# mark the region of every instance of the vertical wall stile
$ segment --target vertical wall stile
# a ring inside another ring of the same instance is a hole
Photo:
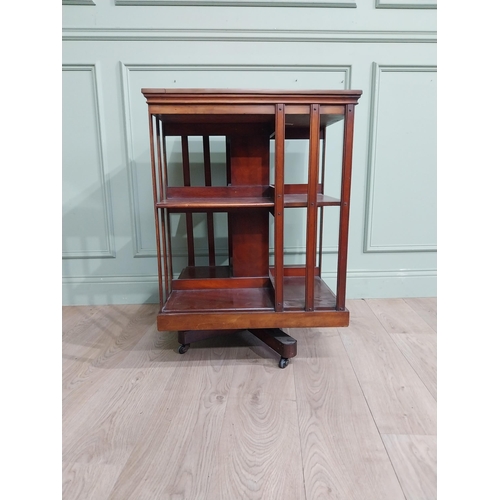
[[[309,149],[308,185],[307,192],[307,217],[306,240],[306,269],[305,292],[305,311],[311,311],[314,309],[314,279],[316,263],[317,223],[317,196],[318,192],[319,158],[320,122],[320,108],[319,104],[312,104],[310,108],[310,126]]]
[[[340,224],[339,241],[337,279],[337,303],[336,310],[345,310],[346,288],[347,254],[348,250],[348,232],[350,200],[352,161],[354,122],[354,105],[348,104],[345,109],[343,148],[342,176],[341,187]]]
[[[194,238],[193,221],[192,212],[188,212],[185,214],[186,222],[187,243],[188,249],[188,266],[195,266]],[[189,152],[188,145],[188,136],[182,136],[181,138],[183,173],[184,186],[191,186],[190,177]]]
[[[156,207],[156,203],[159,201],[157,183],[155,145],[154,140],[155,136],[153,124],[153,116],[150,112],[149,117],[150,147],[151,161],[151,167],[152,183],[154,204],[155,224],[156,237],[157,255],[158,274],[159,292],[159,297],[160,305],[162,308],[164,300],[162,270],[161,259],[160,236],[159,216],[158,213],[159,209]]]
[[[284,252],[283,248],[284,242],[284,155],[285,133],[285,104],[277,104],[275,118],[275,188],[274,211],[274,257],[275,279],[275,310],[279,312],[283,311],[284,294],[283,290],[284,282]]]
[[[215,266],[215,244],[214,225],[214,221],[213,212],[207,212],[206,216],[207,218],[207,234],[208,244],[209,262],[209,266]],[[203,147],[204,163],[205,185],[208,187],[212,185],[211,178],[211,168],[210,149],[210,145],[209,136],[203,136]]]

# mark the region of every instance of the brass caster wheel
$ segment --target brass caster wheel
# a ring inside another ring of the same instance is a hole
[[[178,349],[178,353],[181,354],[183,354],[187,352],[190,346],[190,344],[181,344]]]
[[[284,358],[282,357],[279,362],[279,366],[282,370],[283,369],[289,364],[289,360],[288,358]]]

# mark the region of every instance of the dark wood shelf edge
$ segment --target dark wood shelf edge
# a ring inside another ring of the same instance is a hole
[[[344,327],[349,325],[349,310],[339,311],[335,310],[329,311],[288,311],[284,312],[266,311],[231,312],[195,312],[188,314],[184,313],[160,312],[157,316],[157,326],[159,331],[172,331],[196,329],[201,330],[220,329],[222,325],[226,329],[273,328],[304,328],[327,327]]]

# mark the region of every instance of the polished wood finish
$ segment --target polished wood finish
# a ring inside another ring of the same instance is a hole
[[[348,249],[348,235],[350,200],[352,161],[354,125],[354,104],[349,104],[346,108],[346,114],[344,124],[344,137],[342,170],[341,193],[340,218],[340,223],[337,277],[337,308],[342,311],[345,307],[346,293],[347,251]]]
[[[276,339],[287,337],[280,329],[288,327],[347,326],[350,313],[345,309],[349,211],[354,121],[354,109],[362,91],[303,91],[188,89],[142,89],[147,101],[150,120],[151,154],[161,308],[157,317],[157,329],[185,331],[179,338],[197,340],[214,336],[214,332],[248,329],[284,357],[292,352]],[[336,294],[321,279],[323,212],[324,206],[339,207],[340,227]],[[325,156],[326,126],[344,120],[341,196],[338,200],[325,194]],[[286,266],[284,260],[284,212],[299,207],[306,208],[306,266]],[[286,157],[285,140],[308,139],[309,145],[307,184],[285,184]],[[172,267],[170,217],[172,213],[185,214],[187,266],[177,277]],[[226,186],[212,186],[210,136],[226,136]],[[175,187],[168,184],[166,136],[178,136],[181,141],[183,187]],[[214,212],[228,213],[228,266],[216,266]],[[193,136],[202,136],[204,186],[192,186],[188,139]],[[193,215],[197,212],[206,214],[207,231],[208,267],[198,261],[195,250]],[[274,262],[270,263],[269,242],[270,216],[274,221]],[[274,179],[270,179],[270,142],[275,142]]]
[[[188,254],[188,266],[195,266],[194,238],[193,217],[191,212],[189,211],[185,213],[186,223],[187,244]],[[190,176],[189,154],[188,143],[188,136],[181,136],[183,170],[184,186],[188,187],[191,185]]]
[[[274,271],[275,309],[278,313],[284,310],[283,301],[284,294],[283,289],[283,281],[284,251],[283,247],[284,243],[284,170],[285,154],[284,150],[285,140],[285,106],[282,104],[276,104],[275,144],[275,172],[274,195],[274,237],[275,245],[274,260]]]
[[[208,240],[209,262],[209,266],[215,266],[215,241],[214,226],[213,213],[209,212],[206,214],[207,220],[207,236]],[[210,187],[212,184],[211,173],[210,150],[210,145],[209,136],[203,136],[203,149],[204,163],[205,185]]]
[[[296,356],[297,352],[297,341],[293,338],[278,328],[270,329],[272,328],[266,328],[264,329],[251,329],[248,331],[261,340],[284,358],[291,358]]]
[[[310,121],[309,155],[308,178],[307,205],[306,271],[305,296],[305,308],[308,312],[314,310],[314,271],[316,264],[317,215],[318,213],[317,200],[317,188],[319,176],[319,133],[320,129],[319,116],[319,104],[311,104]]]

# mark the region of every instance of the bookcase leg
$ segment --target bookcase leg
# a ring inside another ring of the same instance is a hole
[[[284,368],[288,365],[289,359],[296,356],[297,352],[297,340],[287,334],[280,329],[276,328],[268,329],[249,329],[248,331],[262,341],[272,349],[282,356],[279,362],[279,367]]]

